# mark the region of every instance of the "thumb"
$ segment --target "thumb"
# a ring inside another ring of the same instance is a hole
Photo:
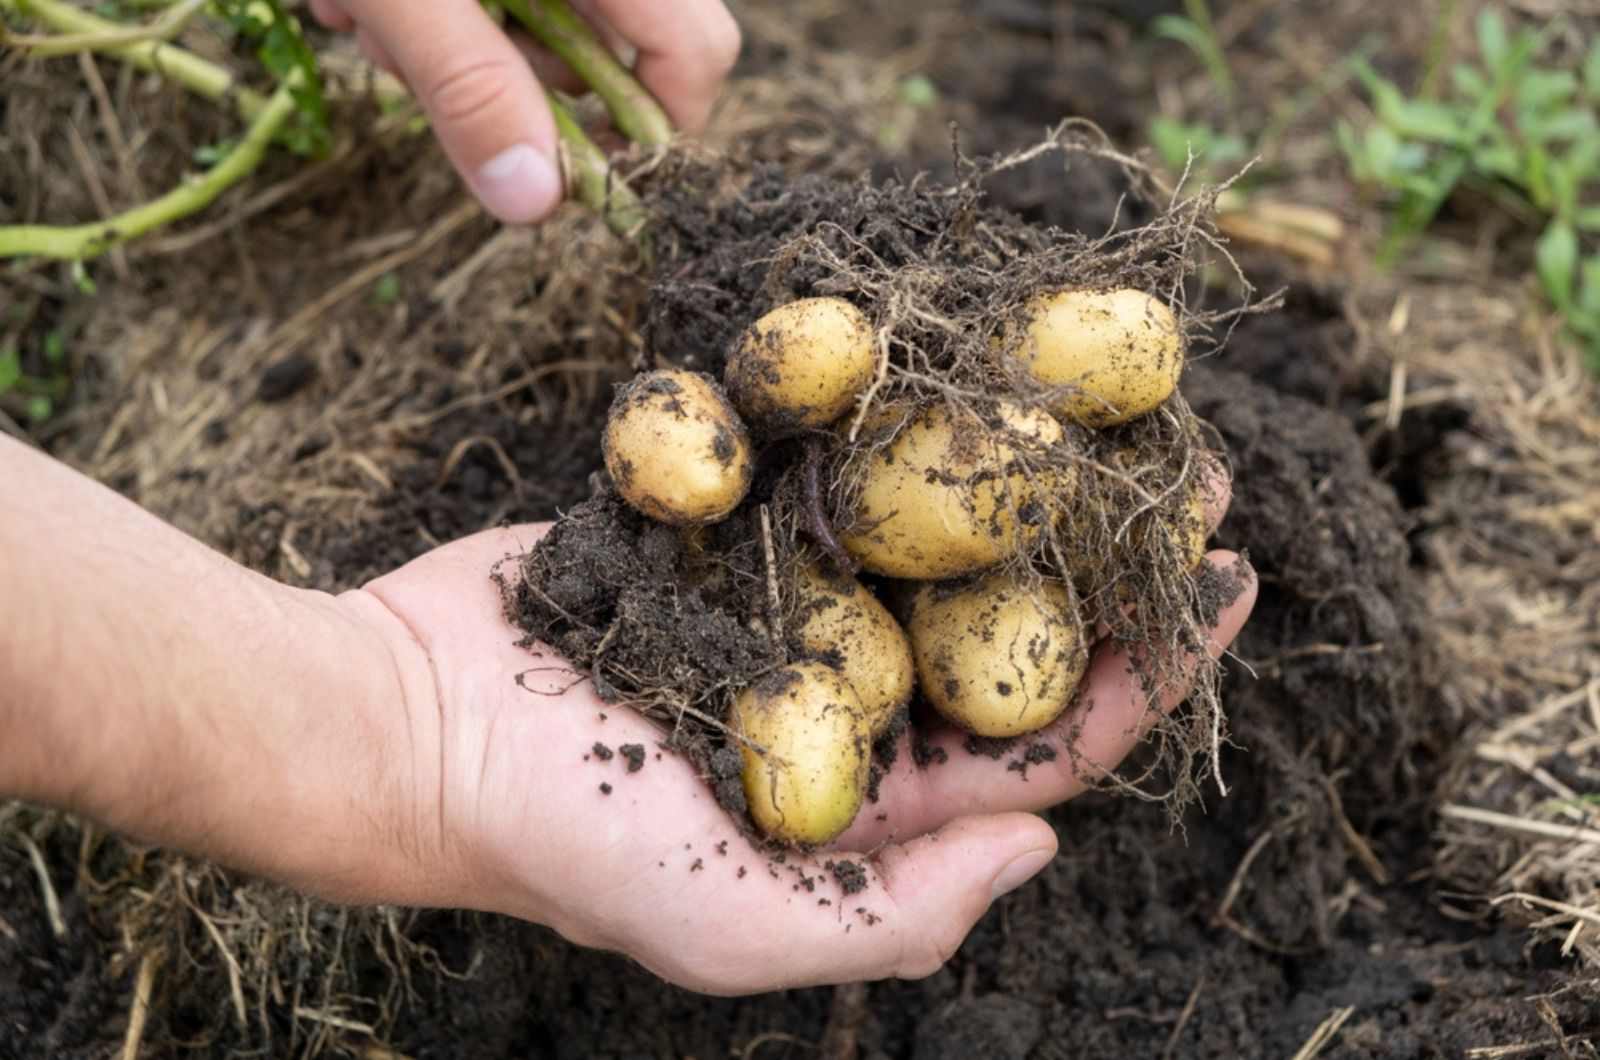
[[[475,0],[424,0],[400,4],[389,0],[343,0],[341,5],[392,61],[417,96],[447,156],[484,207],[497,218],[511,224],[528,224],[548,217],[562,198],[564,187],[557,159],[557,132],[542,89],[522,54]]]

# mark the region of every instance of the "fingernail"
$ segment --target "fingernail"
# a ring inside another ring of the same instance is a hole
[[[1040,849],[1023,854],[1011,861],[995,878],[991,887],[991,901],[1016,889],[1040,872],[1054,855],[1054,851],[1049,849]]]
[[[509,224],[528,224],[542,219],[553,210],[563,195],[561,175],[554,161],[532,145],[524,143],[511,146],[480,166],[474,177],[474,190],[485,208],[498,219]]]

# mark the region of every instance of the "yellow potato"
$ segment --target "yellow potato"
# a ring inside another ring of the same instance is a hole
[[[724,379],[735,406],[753,423],[780,434],[825,426],[843,416],[872,381],[877,361],[871,329],[864,315],[849,302],[834,297],[814,297],[788,303],[764,315],[747,330],[728,357]]]
[[[852,576],[827,577],[816,565],[803,568],[796,581],[797,611],[802,617],[795,635],[806,650],[836,668],[859,696],[874,738],[881,734],[895,715],[909,700],[915,683],[910,645],[903,630],[879,601]]]
[[[747,430],[717,386],[705,376],[684,370],[658,370],[639,375],[620,392],[611,408],[603,438],[604,463],[622,497],[643,514],[671,525],[696,525],[716,521],[727,515],[746,495],[754,470]]]
[[[871,735],[864,710],[853,689],[838,672],[821,662],[800,662],[772,672],[741,692],[735,702],[731,720],[735,732],[762,749],[743,745],[743,785],[752,818],[768,837],[788,842],[816,845],[831,841],[850,824],[862,804],[868,778]]]
[[[1050,385],[1074,384],[1080,389],[1060,399],[1055,411],[1083,426],[1102,427],[1125,422],[1155,409],[1174,391],[1184,363],[1182,335],[1175,317],[1165,304],[1140,290],[1125,289],[1106,292],[1067,291],[1041,295],[1030,308],[1022,350],[1033,378]]]
[[[1050,515],[1039,501],[1042,484],[1052,493],[1058,486],[1030,474],[1017,460],[1022,451],[1038,456],[1064,439],[1062,427],[1047,413],[1002,404],[998,421],[1027,440],[1004,441],[974,415],[937,404],[904,424],[892,442],[878,453],[863,454],[846,475],[861,475],[861,486],[851,526],[841,542],[870,572],[901,578],[938,579],[976,572],[1015,554],[1032,542]]]
[[[1083,623],[1072,591],[1054,581],[1030,588],[1003,574],[990,574],[973,586],[941,600],[935,587],[924,587],[914,599],[908,626],[923,695],[945,718],[966,731],[985,737],[1013,737],[1038,730],[1057,718],[1068,706],[1086,670],[1088,655]]]

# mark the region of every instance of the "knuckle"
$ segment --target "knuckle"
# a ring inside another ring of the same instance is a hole
[[[450,69],[432,83],[427,92],[428,110],[441,122],[457,122],[471,119],[489,113],[512,93],[514,84],[511,62],[499,59],[487,59]]]
[[[947,937],[935,934],[919,938],[911,952],[895,974],[902,979],[921,979],[936,973],[954,956],[964,938],[964,934]]]

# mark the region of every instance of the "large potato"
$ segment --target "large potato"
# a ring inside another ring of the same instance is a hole
[[[698,525],[722,519],[745,497],[754,470],[747,430],[718,387],[707,376],[683,370],[658,370],[636,376],[618,395],[612,405],[603,437],[604,462],[620,494],[636,509],[650,517],[671,525]]]
[[[1123,289],[1106,292],[1066,291],[1042,295],[1030,306],[1022,350],[1033,378],[1050,385],[1074,384],[1078,389],[1060,399],[1055,411],[1083,426],[1100,427],[1121,423],[1153,410],[1174,391],[1184,362],[1182,333],[1169,307],[1141,290]]]
[[[870,572],[899,578],[936,579],[976,572],[1017,553],[1031,542],[1050,517],[1039,497],[1045,484],[1017,460],[1023,452],[1040,455],[1065,437],[1060,425],[1045,411],[1002,404],[996,424],[1020,437],[1005,441],[973,414],[939,404],[908,421],[884,450],[860,457],[845,473],[862,477],[856,508],[843,544]],[[1052,478],[1047,487],[1053,492],[1059,487]]]
[[[915,682],[910,644],[903,630],[882,604],[854,578],[847,575],[829,577],[814,565],[801,569],[796,584],[796,612],[802,616],[796,635],[804,649],[837,669],[858,695],[874,737],[878,736],[910,698]]]
[[[788,303],[764,315],[749,328],[729,355],[724,377],[732,402],[751,422],[778,434],[825,426],[841,418],[872,381],[877,362],[871,329],[864,315],[852,303],[833,297],[813,297]]]
[[[757,747],[743,745],[743,785],[752,818],[767,836],[787,842],[817,845],[831,841],[850,824],[862,804],[868,777],[871,736],[866,717],[856,693],[838,672],[821,662],[800,662],[772,672],[738,694],[732,716],[733,730]]]
[[[984,737],[1013,737],[1038,730],[1057,718],[1068,706],[1086,670],[1088,653],[1083,624],[1072,591],[1058,582],[1029,587],[1004,574],[991,574],[972,586],[941,599],[936,587],[924,587],[914,598],[907,627],[924,696],[943,716],[964,730]]]

